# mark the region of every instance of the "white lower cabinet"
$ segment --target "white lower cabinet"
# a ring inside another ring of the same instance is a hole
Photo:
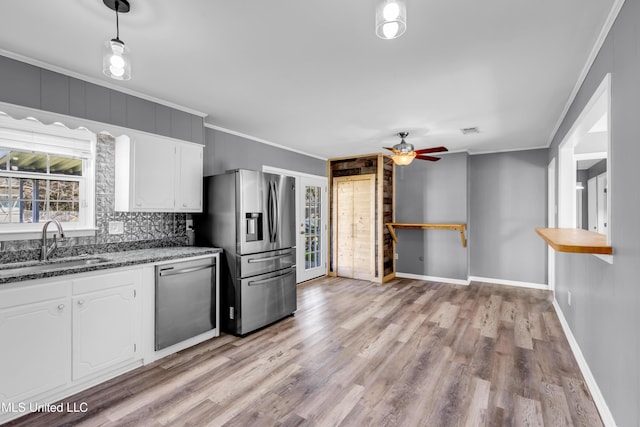
[[[106,270],[0,285],[0,424],[23,415],[43,404],[50,404],[128,371],[220,334],[218,328],[158,352],[154,351],[155,266],[149,264],[118,269]],[[215,301],[219,300],[219,292],[216,284]],[[216,324],[218,324],[218,306],[216,305]]]
[[[71,332],[70,281],[10,289],[0,292],[0,342],[2,346],[0,353],[0,402],[18,405],[31,397],[66,385],[70,382]]]
[[[42,280],[20,283],[8,289],[0,289],[0,404],[0,423],[24,414],[39,403],[51,403],[94,384],[104,381],[142,364],[141,352],[138,348],[141,340],[141,294],[142,267],[106,273],[100,272],[68,276],[66,281]]]
[[[95,277],[73,280],[73,362],[72,373],[74,381],[136,358],[140,339],[140,306],[138,297],[140,286],[140,270],[105,274]]]

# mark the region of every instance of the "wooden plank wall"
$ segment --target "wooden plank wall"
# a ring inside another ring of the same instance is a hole
[[[389,156],[381,156],[383,165],[382,183],[383,193],[383,207],[382,224],[383,248],[383,281],[386,281],[394,277],[395,273],[394,250],[394,244],[390,232],[384,224],[395,221],[395,196],[394,192],[395,188],[394,179],[394,163]]]

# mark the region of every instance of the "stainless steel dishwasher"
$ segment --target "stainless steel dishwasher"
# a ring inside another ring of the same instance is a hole
[[[216,259],[212,257],[198,260],[180,262],[156,266],[155,270],[156,278],[155,301],[155,350],[160,350],[210,330],[216,327],[216,276],[215,272],[216,264]]]

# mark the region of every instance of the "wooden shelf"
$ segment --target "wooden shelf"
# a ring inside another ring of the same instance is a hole
[[[536,233],[542,237],[554,250],[562,252],[594,254],[613,255],[612,246],[607,245],[606,239],[606,235],[593,232],[581,229],[567,228],[535,228]]]
[[[397,223],[394,222],[390,223],[385,223],[390,233],[393,241],[397,243],[397,237],[395,231],[396,228],[409,229],[430,229],[451,230],[455,230],[459,232],[462,244],[462,246],[466,248],[467,244],[466,238],[465,236],[466,224],[460,223],[441,224],[427,223]]]

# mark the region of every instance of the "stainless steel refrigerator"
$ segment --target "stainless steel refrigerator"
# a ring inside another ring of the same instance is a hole
[[[220,311],[221,329],[225,332],[237,335],[244,335],[292,314],[297,308],[296,294],[295,217],[295,178],[243,169],[236,169],[224,174],[204,177],[204,213],[193,217],[197,244],[223,248],[224,252],[221,257],[220,276]]]

